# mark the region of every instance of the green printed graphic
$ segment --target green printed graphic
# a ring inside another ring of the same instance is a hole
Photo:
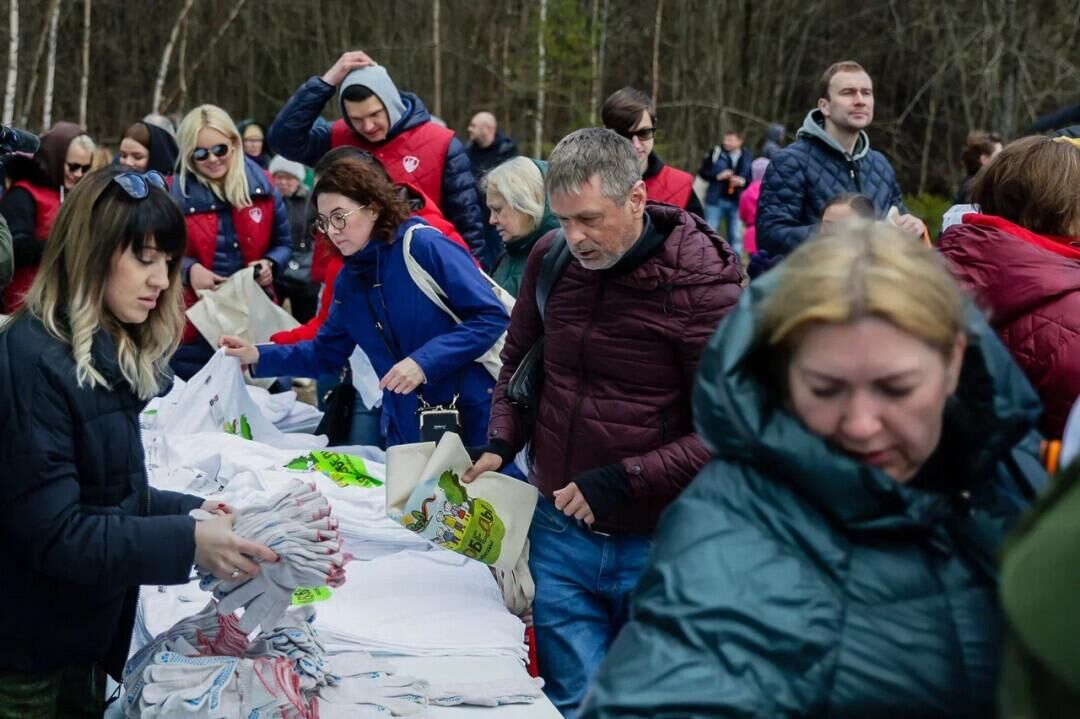
[[[298,588],[293,592],[291,604],[294,606],[299,606],[308,605],[313,603],[325,601],[332,596],[332,592],[328,587],[322,586],[323,587],[308,588],[302,587]]]
[[[336,452],[317,450],[293,460],[286,465],[286,469],[305,471],[319,471],[326,475],[340,486],[345,487],[354,486],[364,488],[371,488],[383,486],[383,482],[372,475],[367,468],[362,458],[352,455]]]
[[[239,420],[225,421],[223,424],[223,429],[227,434],[236,435],[249,440],[253,439],[251,428],[246,415],[241,415]]]
[[[446,548],[487,564],[493,564],[498,560],[506,527],[490,503],[480,498],[470,498],[455,472],[448,470],[441,474],[437,482],[429,480],[420,485],[407,504],[407,512],[401,520],[405,527]]]

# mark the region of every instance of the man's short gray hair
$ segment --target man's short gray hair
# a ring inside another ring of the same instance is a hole
[[[617,204],[621,204],[626,201],[634,185],[642,179],[636,151],[630,141],[610,130],[602,128],[584,128],[567,135],[556,146],[549,157],[546,184],[549,196],[557,194],[578,194],[594,175],[598,177],[603,195]]]

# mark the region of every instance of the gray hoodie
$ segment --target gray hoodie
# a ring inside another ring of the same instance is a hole
[[[866,156],[870,149],[869,138],[865,131],[860,131],[855,145],[854,152],[849,155],[846,149],[841,146],[825,129],[825,118],[819,109],[814,109],[809,112],[805,118],[802,126],[797,133],[797,138],[816,138],[845,157],[850,160],[859,160]]]
[[[384,106],[388,115],[390,128],[394,127],[405,113],[406,109],[398,90],[384,67],[375,65],[357,69],[349,73],[341,84],[339,90],[339,100],[342,116],[350,125],[344,105],[343,95],[345,90],[352,86],[360,86],[368,88],[377,96]]]

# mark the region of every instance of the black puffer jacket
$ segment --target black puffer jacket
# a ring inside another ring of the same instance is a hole
[[[198,497],[149,489],[138,416],[144,404],[127,386],[117,368],[115,342],[102,330],[94,338],[92,354],[96,368],[115,389],[78,387],[71,347],[47,334],[41,322],[24,314],[0,333],[0,437],[0,465],[5,468],[0,490],[0,582],[5,594],[4,612],[0,612],[0,634],[6,647],[0,656],[0,672],[45,672],[68,665],[100,662],[115,678],[127,656],[139,584],[183,584],[190,576],[194,554],[194,520],[185,514],[203,502]]]

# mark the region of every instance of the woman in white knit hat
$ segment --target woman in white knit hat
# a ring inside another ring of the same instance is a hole
[[[302,324],[308,322],[316,313],[318,301],[319,284],[311,280],[311,268],[313,253],[314,238],[311,233],[310,225],[312,218],[308,188],[303,184],[308,170],[303,164],[291,161],[278,154],[268,165],[275,186],[282,196],[288,213],[293,252],[291,258],[275,278],[275,290],[280,300],[288,299],[291,313]]]

